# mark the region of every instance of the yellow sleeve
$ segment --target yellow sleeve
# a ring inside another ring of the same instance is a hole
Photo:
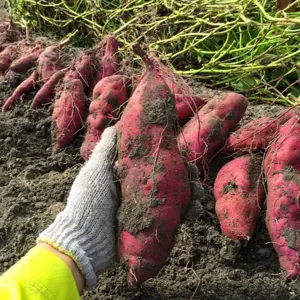
[[[23,258],[0,277],[0,299],[4,300],[80,300],[75,281],[71,272],[67,265],[59,258],[49,251],[41,247],[35,247],[28,252]]]

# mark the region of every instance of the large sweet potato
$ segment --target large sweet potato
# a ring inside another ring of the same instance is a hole
[[[285,272],[285,277],[298,277],[300,274],[300,210],[299,202],[300,188],[300,153],[299,149],[300,141],[300,120],[298,116],[294,116],[280,128],[277,140],[271,144],[264,161],[264,171],[266,176],[268,189],[266,223],[271,240],[276,251],[279,257],[280,266]]]
[[[188,175],[182,158],[177,147],[174,129],[177,122],[173,95],[152,62],[140,48],[136,46],[134,51],[141,56],[146,66],[146,70],[128,103],[117,127],[118,137],[118,173],[120,178],[122,193],[122,200],[119,212],[119,227],[120,227],[118,248],[119,256],[127,263],[129,283],[134,286],[142,283],[148,279],[155,276],[162,267],[173,246],[175,233],[180,223],[180,216],[190,199],[190,190],[188,182]]]

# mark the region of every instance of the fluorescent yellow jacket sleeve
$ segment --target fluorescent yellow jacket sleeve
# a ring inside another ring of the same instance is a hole
[[[39,247],[35,247],[26,254],[23,258],[0,277],[0,299],[3,300],[76,300],[80,299],[73,276],[69,268],[62,260],[46,249]]]

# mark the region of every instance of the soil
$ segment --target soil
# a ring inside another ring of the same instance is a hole
[[[149,280],[138,290],[132,290],[127,286],[126,273],[122,266],[117,266],[100,275],[97,287],[92,291],[86,292],[82,298],[86,300],[98,299],[117,300],[130,299],[183,300],[187,299],[216,300],[248,300],[263,300],[300,299],[300,286],[298,280],[286,281],[282,278],[277,256],[270,242],[264,223],[264,208],[255,235],[250,241],[243,245],[238,242],[234,242],[222,235],[214,211],[214,200],[209,190],[205,190],[198,199],[194,199],[177,235],[174,248],[164,267],[156,278]],[[34,94],[25,96],[11,111],[0,114],[0,273],[4,272],[18,260],[34,245],[37,234],[47,226],[64,207],[69,189],[83,162],[79,154],[79,148],[82,141],[81,135],[63,152],[56,154],[52,153],[50,130],[51,122],[51,107],[35,111],[28,109]],[[250,105],[242,123],[258,117],[277,113],[282,107],[263,104]],[[22,76],[11,76],[7,81],[0,77],[0,105],[11,94],[14,87],[22,80]],[[227,160],[216,158],[212,164],[208,183],[211,183],[218,170]],[[201,86],[195,82],[194,86]]]

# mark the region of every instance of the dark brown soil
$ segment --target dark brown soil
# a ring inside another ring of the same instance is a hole
[[[176,238],[176,244],[167,262],[157,277],[148,281],[138,290],[133,291],[127,285],[126,274],[122,267],[118,266],[100,275],[97,287],[93,290],[84,294],[83,299],[110,299],[119,300],[132,299],[183,300],[188,299],[219,300],[263,300],[300,299],[300,286],[298,280],[286,281],[282,279],[277,256],[271,245],[265,226],[262,212],[255,237],[245,245],[229,240],[222,235],[214,212],[214,199],[208,191],[204,195],[193,201]],[[50,111],[46,108],[36,111],[28,110],[33,95],[28,95],[9,112],[0,113],[0,269],[1,274],[12,265],[34,245],[37,234],[47,226],[64,206],[69,189],[82,164],[79,154],[80,137],[62,153],[52,154],[50,131]],[[279,110],[278,106],[258,105],[249,107],[245,121],[265,115],[271,115]],[[21,78],[17,76],[7,81],[0,79],[0,105],[8,97]],[[210,181],[212,181],[218,170],[224,163],[224,159],[217,158],[212,165]]]

